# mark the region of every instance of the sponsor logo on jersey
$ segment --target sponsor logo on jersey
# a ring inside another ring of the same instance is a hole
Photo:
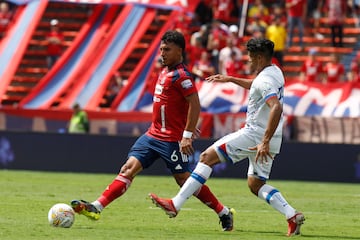
[[[187,79],[183,81],[182,80],[181,84],[184,89],[187,89],[193,87],[193,85],[190,79]]]

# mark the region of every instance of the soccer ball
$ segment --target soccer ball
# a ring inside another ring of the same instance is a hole
[[[48,213],[48,220],[50,224],[51,225],[55,227],[69,228],[73,225],[75,218],[75,213],[73,209],[68,205],[64,203],[57,203],[51,207]]]

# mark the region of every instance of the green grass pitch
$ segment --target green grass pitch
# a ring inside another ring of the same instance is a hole
[[[68,229],[57,228],[49,226],[47,219],[48,210],[53,204],[61,202],[68,203],[73,199],[81,198],[90,201],[94,200],[114,178],[116,174],[87,174],[0,170],[0,190],[1,194],[0,221],[0,239],[4,240],[33,239],[40,240],[45,239],[98,240],[127,239],[210,239],[271,240],[286,239],[287,224],[283,216],[267,204],[252,195],[248,189],[245,179],[229,179],[211,178],[207,183],[213,191],[223,203],[236,209],[234,228],[233,232],[222,232],[218,219],[214,212],[193,197],[189,200],[176,218],[170,220],[162,210],[155,207],[147,196],[149,192],[154,192],[163,197],[171,197],[177,192],[178,188],[171,176],[162,177],[148,176],[141,175],[136,178],[127,193],[108,206],[103,212],[100,220],[95,222],[90,220],[83,216],[76,215],[74,225]],[[278,188],[287,199],[289,203],[305,214],[306,220],[302,230],[302,235],[294,237],[309,240],[360,240],[360,184],[283,181],[269,180],[269,183]]]

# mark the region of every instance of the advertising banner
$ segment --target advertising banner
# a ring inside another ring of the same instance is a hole
[[[294,130],[295,128],[294,140],[302,142],[321,143],[331,143],[354,144],[360,144],[360,118],[333,118],[319,117],[313,116],[315,117],[296,117],[294,123]]]
[[[116,174],[120,166],[126,161],[128,151],[137,138],[133,137],[98,135],[74,134],[38,133],[0,131],[0,169],[25,170],[66,172],[112,173]],[[360,183],[360,150],[358,145],[298,143],[294,142],[285,142],[282,147],[281,153],[276,156],[271,175],[271,179],[341,182],[347,182]],[[236,164],[222,163],[214,166],[212,175],[216,177],[237,178],[247,178],[248,159]],[[199,160],[200,153],[214,142],[208,139],[197,139],[194,143],[195,153],[189,157],[190,168],[194,168]],[[172,175],[160,158],[152,166],[141,173],[147,175]]]

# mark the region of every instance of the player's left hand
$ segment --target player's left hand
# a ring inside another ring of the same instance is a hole
[[[192,139],[190,138],[182,138],[181,142],[180,143],[180,152],[181,152],[188,155],[192,155],[194,153],[194,149],[192,145]]]
[[[268,162],[268,158],[269,156],[272,160],[273,158],[274,157],[270,154],[269,145],[270,144],[266,144],[262,142],[256,146],[247,148],[250,150],[256,150],[256,155],[255,160],[256,162],[259,161],[262,163],[266,163]]]

